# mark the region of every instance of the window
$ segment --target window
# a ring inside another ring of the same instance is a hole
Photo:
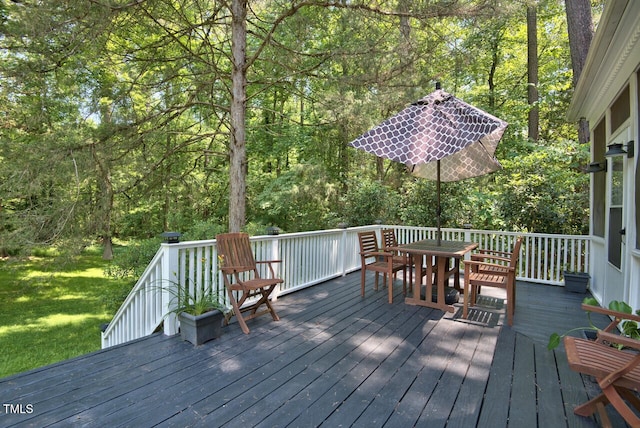
[[[593,204],[591,216],[592,226],[592,233],[596,236],[604,238],[605,234],[606,190],[606,172],[592,174],[593,194]],[[603,118],[592,131],[593,159],[594,162],[600,162],[604,160],[604,155],[606,148],[606,120]]]
[[[611,133],[614,134],[617,130],[630,116],[630,95],[629,86],[626,86],[624,90],[620,94],[616,100],[613,103],[610,110],[611,112]]]
[[[635,245],[636,249],[640,249],[640,164],[637,164],[635,172],[635,213],[636,235],[636,241]],[[640,73],[636,73],[636,78],[637,82],[636,87],[637,91],[636,96],[636,105],[639,105],[640,101]],[[638,116],[638,123],[640,123],[640,109],[639,107],[636,113]],[[636,155],[636,162],[640,162],[640,156]]]
[[[609,211],[609,238],[608,242],[609,248],[609,263],[621,269],[622,232],[623,227],[623,200],[624,192],[623,169],[624,156],[614,156],[611,161],[611,203]]]

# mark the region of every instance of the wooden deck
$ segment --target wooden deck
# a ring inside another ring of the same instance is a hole
[[[248,322],[252,334],[244,335],[236,322],[224,328],[223,337],[196,348],[177,337],[158,335],[0,380],[0,426],[105,426],[302,427],[324,426],[401,427],[586,427],[597,426],[596,420],[574,416],[572,408],[598,390],[594,384],[568,369],[563,351],[545,350],[549,333],[586,324],[586,315],[578,308],[583,296],[565,292],[563,288],[519,283],[514,327],[503,326],[504,311],[498,301],[485,301],[489,309],[475,312],[475,322],[464,321],[454,314],[404,304],[399,285],[392,305],[388,305],[386,291],[373,292],[370,276],[366,298],[361,298],[358,272],[281,298],[274,304],[282,320],[276,323],[267,316]],[[609,412],[615,425],[626,426],[613,410]]]

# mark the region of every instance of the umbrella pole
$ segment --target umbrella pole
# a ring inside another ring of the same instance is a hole
[[[437,217],[437,245],[440,246],[441,244],[441,187],[440,189],[441,184],[441,180],[440,173],[441,173],[440,166],[440,161],[438,158],[437,163],[437,213],[436,211]]]

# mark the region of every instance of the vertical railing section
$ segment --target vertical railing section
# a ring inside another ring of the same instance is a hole
[[[218,271],[215,240],[163,244],[114,317],[102,334],[102,348],[136,339],[150,334],[162,328],[165,334],[175,334],[179,327],[177,320],[171,313],[174,293],[171,289],[178,284],[189,286],[192,291],[212,290],[218,294],[222,300],[228,304],[222,279]],[[281,296],[346,274],[360,268],[359,248],[357,235],[359,231],[394,227],[400,244],[423,239],[436,239],[436,228],[375,225],[371,226],[268,236],[257,236],[251,238],[256,260],[271,260],[278,259],[282,261],[276,268],[276,274],[285,281],[274,297]],[[562,271],[567,270],[588,272],[590,236],[535,234],[465,229],[442,229],[442,239],[471,241],[479,243],[479,247],[510,252],[517,236],[524,236],[517,276],[519,280],[558,285],[562,283]],[[267,267],[262,265],[261,275],[269,275]]]
[[[154,257],[134,287],[111,321],[102,333],[102,347],[104,348],[139,338],[154,332],[161,323],[164,315],[163,304],[167,297],[158,286],[162,280],[166,266],[165,251],[166,247],[163,246]]]

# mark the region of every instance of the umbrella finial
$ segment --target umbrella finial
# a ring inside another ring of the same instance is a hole
[[[437,81],[435,85],[435,89],[438,90],[442,89],[441,88],[441,82]]]

